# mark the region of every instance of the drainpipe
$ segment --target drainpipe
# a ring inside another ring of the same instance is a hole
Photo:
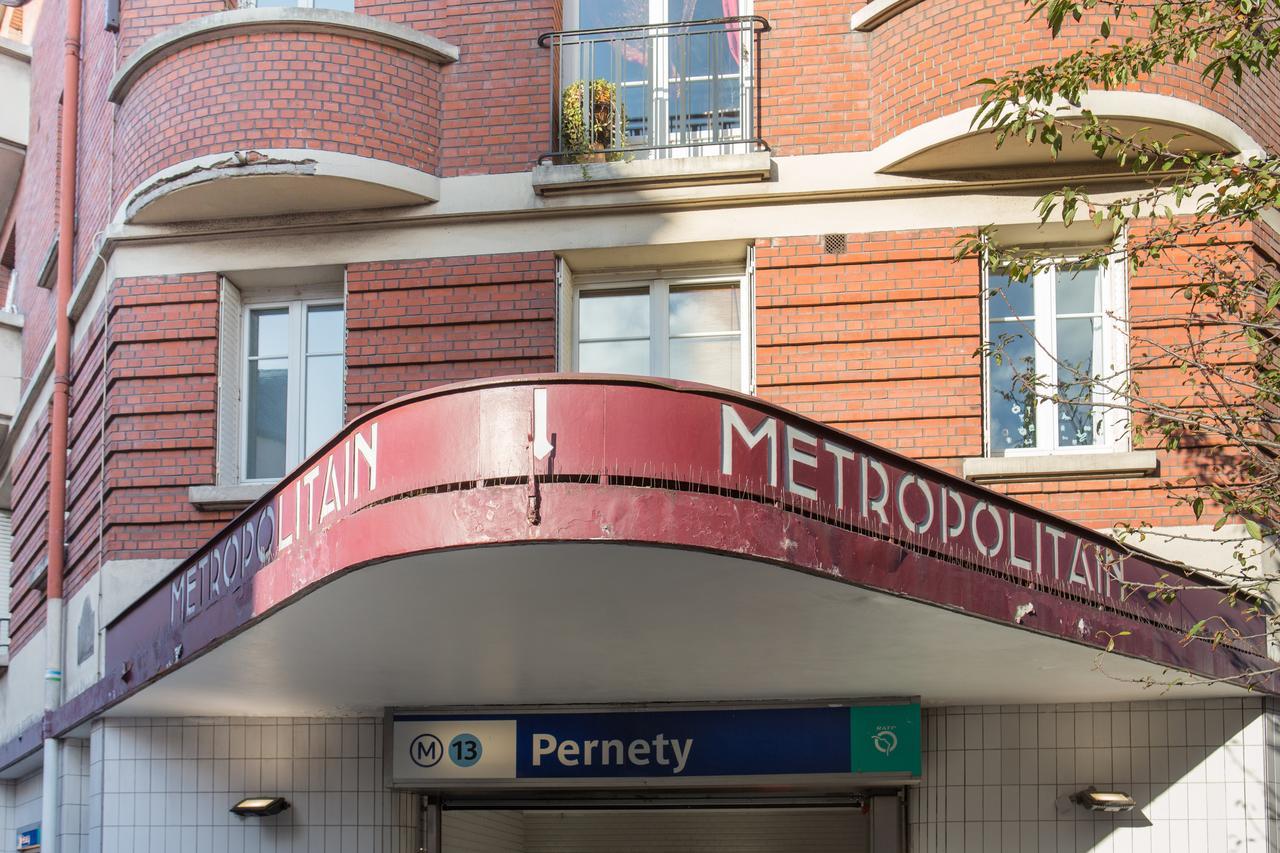
[[[68,461],[68,432],[72,334],[69,307],[74,272],[78,118],[82,13],[82,0],[67,0],[61,121],[59,201],[59,245],[56,290],[54,363],[50,437],[47,600],[46,625],[45,721],[43,751],[41,837],[43,853],[58,853],[60,744],[49,728],[50,715],[62,702],[62,670],[64,655],[63,584],[65,569],[66,476]]]

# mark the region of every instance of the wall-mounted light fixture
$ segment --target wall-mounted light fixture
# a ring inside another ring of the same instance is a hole
[[[1091,811],[1111,812],[1111,813],[1131,811],[1136,805],[1135,800],[1127,793],[1119,791],[1098,791],[1093,786],[1071,795],[1070,799],[1077,804]]]
[[[290,807],[288,801],[282,797],[254,797],[242,799],[230,809],[231,812],[240,816],[250,816],[259,817],[272,816],[282,812]]]

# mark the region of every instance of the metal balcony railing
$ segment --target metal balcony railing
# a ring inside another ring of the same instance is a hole
[[[539,45],[550,50],[552,149],[542,160],[560,164],[697,156],[768,150],[760,134],[759,86],[761,34],[771,30],[767,20],[757,15],[548,33],[539,37]]]

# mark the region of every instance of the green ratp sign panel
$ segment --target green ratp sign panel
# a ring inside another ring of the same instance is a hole
[[[853,773],[904,773],[919,777],[921,770],[921,705],[912,704],[857,706],[849,708],[850,724],[851,767]]]

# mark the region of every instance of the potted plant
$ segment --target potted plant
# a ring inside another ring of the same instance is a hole
[[[621,149],[624,145],[625,110],[619,99],[617,85],[605,79],[597,79],[592,81],[578,80],[564,88],[561,96],[560,113],[560,150],[567,153],[570,162],[579,163],[614,161],[622,159]]]

